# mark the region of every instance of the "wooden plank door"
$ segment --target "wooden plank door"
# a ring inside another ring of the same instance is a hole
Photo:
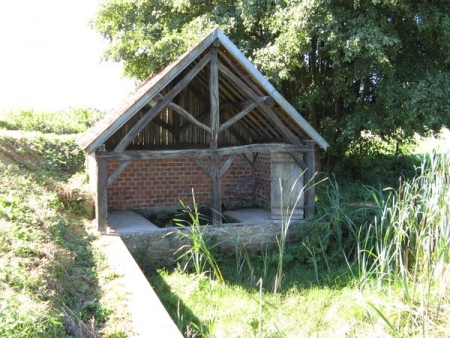
[[[303,171],[288,153],[277,153],[271,155],[271,219],[278,220],[285,219],[292,213],[292,219],[295,220],[304,219],[304,204],[305,198],[303,192],[304,178],[302,174]],[[301,195],[295,209],[294,206],[297,199],[300,194]]]

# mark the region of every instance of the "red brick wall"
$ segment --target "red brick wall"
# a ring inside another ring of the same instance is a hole
[[[211,180],[193,160],[188,158],[179,158],[177,159],[167,159],[137,160],[130,163],[120,174],[108,189],[108,205],[110,210],[120,210],[166,206],[180,206],[179,199],[189,203],[192,199],[192,187],[194,191],[196,200],[199,204],[210,204],[211,198]],[[223,201],[244,198],[252,197],[254,180],[251,167],[242,156],[238,155],[221,178],[221,191]],[[120,163],[119,161],[108,161],[107,171],[109,176]],[[220,166],[228,158],[225,156],[220,158]],[[209,158],[202,159],[209,168]]]
[[[271,205],[271,153],[259,153],[256,163],[255,168],[255,183],[256,187],[255,192],[255,196],[258,201],[259,205],[263,208],[270,209]]]

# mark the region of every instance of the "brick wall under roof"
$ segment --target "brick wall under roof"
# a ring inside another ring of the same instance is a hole
[[[179,158],[175,159],[162,159],[138,160],[131,162],[108,188],[108,202],[109,210],[125,210],[169,206],[180,206],[180,200],[190,203],[192,199],[192,187],[194,191],[196,200],[199,204],[210,204],[211,198],[211,180],[203,170],[190,158]],[[256,189],[257,200],[265,207],[270,207],[270,154],[260,154],[255,169],[255,175],[253,175],[251,166],[241,155],[237,155],[228,169],[221,178],[221,193],[223,202],[229,201],[234,202],[241,199],[253,200],[254,194],[252,190]],[[121,161],[108,161],[108,175],[110,175]],[[227,156],[221,156],[220,166],[226,161]],[[203,158],[205,165],[209,168],[209,158]]]

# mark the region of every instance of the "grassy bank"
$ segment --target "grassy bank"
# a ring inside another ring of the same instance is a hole
[[[84,155],[74,142],[76,135],[65,135],[43,134],[39,132],[28,132],[0,130],[0,337],[92,337],[103,336],[118,337],[125,336],[128,330],[124,302],[113,292],[115,275],[109,269],[105,262],[97,240],[90,232],[89,206],[81,198],[72,200],[66,198],[72,184],[79,186],[83,179],[83,174],[79,172],[84,170]]]

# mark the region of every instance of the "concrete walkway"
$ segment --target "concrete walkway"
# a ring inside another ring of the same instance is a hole
[[[131,315],[131,319],[134,330],[134,333],[129,333],[129,337],[156,337],[181,338],[183,337],[177,327],[168,314],[158,297],[128,250],[119,235],[102,235],[100,240],[104,243],[103,248],[109,264],[120,277],[124,285],[124,289],[128,292],[128,310]]]
[[[242,223],[250,224],[257,223],[261,224],[274,222],[271,218],[271,214],[270,210],[266,210],[259,208],[243,208],[245,209],[228,210],[223,213],[225,217],[229,216],[238,221]]]
[[[138,232],[146,232],[153,231],[159,229],[156,225],[152,223],[142,216],[132,211],[116,211],[108,213],[108,224],[107,233],[121,235],[134,234]]]

